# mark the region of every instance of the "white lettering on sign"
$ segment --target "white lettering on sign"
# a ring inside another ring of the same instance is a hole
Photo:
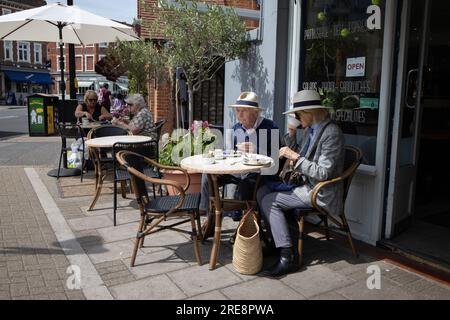
[[[371,14],[368,18],[366,24],[366,25],[369,30],[380,29],[381,29],[381,10],[379,6],[377,5],[371,5],[367,8],[366,12],[367,14]]]
[[[354,58],[349,58],[347,59],[346,68],[346,77],[363,77],[365,74],[365,57],[358,57]]]
[[[345,122],[362,123],[366,123],[366,110],[362,110],[356,109],[357,110],[347,109],[339,109],[335,111],[336,112],[332,115],[332,119],[339,122]]]

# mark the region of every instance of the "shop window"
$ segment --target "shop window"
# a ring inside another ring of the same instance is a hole
[[[19,93],[28,93],[29,91],[29,84],[27,83],[16,83],[16,92]]]
[[[385,0],[349,0],[345,1],[335,0],[326,0],[320,1],[306,0],[304,5],[306,19],[303,32],[303,47],[300,77],[300,89],[317,89],[322,97],[322,103],[333,108],[332,117],[341,127],[345,135],[346,143],[360,147],[364,154],[363,164],[375,165],[375,152],[377,141],[378,115],[380,96],[380,87],[382,56],[384,9]]]

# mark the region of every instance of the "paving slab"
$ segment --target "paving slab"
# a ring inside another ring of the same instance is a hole
[[[71,228],[75,231],[80,231],[84,230],[95,229],[112,226],[113,224],[112,220],[108,217],[104,215],[100,216],[97,216],[87,217],[75,219],[71,219],[68,221]]]
[[[187,300],[227,300],[228,298],[222,293],[218,290],[214,290],[214,291],[209,292],[192,297]]]
[[[138,223],[129,223],[125,224],[116,226],[110,226],[103,228],[98,228],[97,230],[99,234],[105,242],[111,242],[128,239],[135,239],[138,229]]]
[[[110,288],[110,290],[114,298],[121,300],[175,300],[187,298],[181,289],[173,283],[167,275],[161,275],[153,277],[147,278]]]
[[[99,245],[87,246],[84,248],[86,253],[94,264],[107,261],[111,261],[119,259],[125,259],[131,257],[134,246],[134,241],[128,240],[114,242],[101,244]],[[143,254],[138,251],[138,255]]]
[[[138,279],[165,273],[189,267],[190,265],[183,260],[178,257],[173,250],[168,249],[164,249],[164,250],[140,256],[137,260],[134,267],[130,267],[131,259],[125,259],[124,261],[127,266],[132,274]]]
[[[215,270],[209,270],[209,264],[205,264],[201,266],[194,266],[181,270],[168,273],[169,278],[189,296],[193,296],[210,291],[227,287],[238,283],[242,280],[231,272],[226,268],[218,264]]]
[[[290,274],[282,278],[280,281],[289,286],[304,296],[308,298],[318,295],[322,293],[344,287],[355,282],[354,280],[339,274],[321,265],[314,265],[316,266],[307,267],[295,273]]]
[[[412,292],[405,289],[399,286],[393,282],[386,278],[381,278],[381,289],[370,289],[368,288],[366,280],[359,281],[351,285],[344,288],[339,288],[336,292],[351,300],[411,300],[424,299],[426,296],[420,293]]]
[[[259,278],[241,283],[220,290],[221,292],[231,299],[242,300],[249,300],[253,299],[260,300],[305,300],[305,297],[280,281],[267,278]]]

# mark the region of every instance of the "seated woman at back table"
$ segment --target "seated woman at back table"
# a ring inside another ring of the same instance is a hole
[[[147,106],[146,102],[141,94],[133,94],[125,100],[127,105],[130,109],[130,111],[133,116],[132,120],[128,122],[122,119],[113,120],[113,124],[122,126],[126,128],[131,131],[133,135],[144,135],[152,137],[156,140],[156,133],[154,129],[154,125],[153,116]]]
[[[112,115],[108,112],[106,108],[101,106],[98,102],[98,97],[96,92],[92,90],[87,90],[84,96],[84,102],[78,105],[75,111],[75,117],[80,118],[86,117],[88,119],[92,121],[112,120]]]

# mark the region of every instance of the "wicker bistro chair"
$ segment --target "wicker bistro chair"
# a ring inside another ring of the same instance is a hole
[[[345,217],[345,213],[344,210],[340,216],[340,221],[331,215],[323,208],[317,204],[317,196],[323,187],[342,182],[344,185],[343,204],[345,209],[345,202],[352,179],[356,170],[361,162],[362,157],[362,153],[360,149],[353,146],[345,146],[345,153],[344,172],[338,177],[325,181],[319,182],[311,192],[311,201],[314,208],[308,209],[297,209],[293,211],[297,216],[297,220],[299,228],[298,248],[299,258],[299,264],[302,265],[302,254],[304,230],[304,217],[309,216],[317,215],[322,220],[317,224],[320,225],[323,221],[326,234],[326,239],[329,240],[329,230],[332,229],[345,233],[348,239],[352,252],[356,258],[358,257],[358,253],[353,241],[349,226]],[[333,228],[329,227],[328,223],[328,219],[332,221],[337,227]]]
[[[82,138],[82,156],[81,179],[80,177],[82,183],[83,179],[83,170],[85,162],[84,153],[85,153],[84,134],[82,129],[79,125],[75,124],[67,124],[59,122],[58,125],[58,131],[62,140],[62,143],[60,153],[59,162],[58,166],[57,179],[59,179],[60,171],[62,162],[63,154],[67,154],[68,151],[71,151],[71,147],[66,145],[68,138],[77,139]]]
[[[197,242],[197,229],[198,227],[200,240],[202,238],[199,211],[200,193],[188,194],[185,193],[189,186],[190,180],[186,170],[177,167],[163,166],[151,159],[130,151],[120,151],[116,156],[118,163],[127,169],[130,175],[133,188],[141,213],[141,217],[133,253],[131,260],[131,267],[135,266],[135,261],[138,249],[143,246],[145,237],[151,234],[167,229],[174,230],[178,232],[190,234],[194,244],[194,250],[197,262],[201,265],[201,259],[198,240]],[[143,168],[147,165],[151,165],[160,169],[165,169],[182,171],[187,181],[183,186],[177,182],[170,180],[149,177],[145,174]],[[169,185],[178,190],[179,194],[174,196],[165,196],[149,199],[145,182],[163,185]],[[160,223],[171,217],[179,217],[186,216],[190,218],[178,221],[171,224],[162,226]],[[176,226],[191,221],[191,232],[176,227]]]
[[[157,159],[157,141],[145,141],[147,142],[134,143],[130,143],[118,142],[114,144],[112,149],[113,161],[114,183],[114,203],[113,214],[114,226],[116,226],[117,198],[117,182],[122,182],[130,181],[131,177],[126,169],[118,165],[116,158],[116,155],[119,151],[126,150],[134,152],[150,159]],[[160,172],[154,166],[148,165],[143,168],[144,174],[153,178],[161,178]],[[153,191],[153,195],[155,199],[156,196],[155,185],[152,183]],[[122,187],[122,197],[126,199],[123,186]]]

